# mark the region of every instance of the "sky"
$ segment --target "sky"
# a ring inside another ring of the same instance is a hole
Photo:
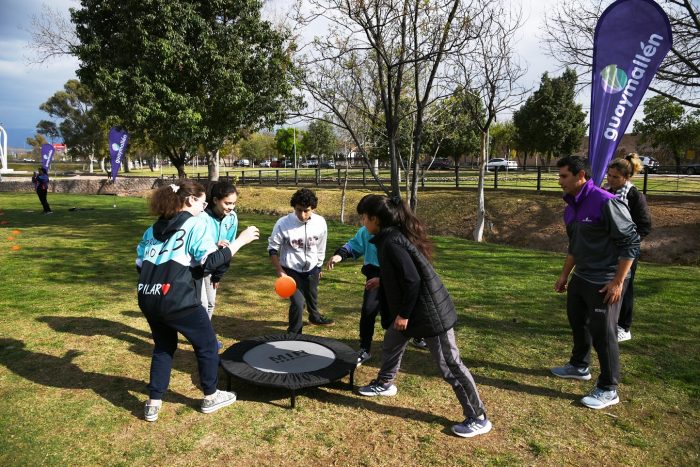
[[[48,2],[54,9],[66,9],[80,6],[76,0],[2,0],[0,14],[0,124],[8,133],[8,146],[13,147],[26,147],[25,138],[33,135],[36,125],[40,120],[49,118],[47,114],[39,110],[39,106],[63,86],[66,81],[74,78],[78,63],[74,57],[66,57],[41,65],[30,65],[28,61],[32,51],[28,48],[32,16],[41,14],[42,4]],[[556,0],[513,0],[515,5],[521,4],[525,20],[520,39],[517,43],[517,49],[523,63],[527,64],[528,70],[521,84],[530,88],[537,89],[542,74],[546,71],[556,76],[562,72],[557,63],[545,54],[540,45],[540,38],[545,12],[556,4]],[[283,10],[290,0],[273,0],[268,7],[274,10]],[[590,99],[587,94],[580,94],[579,99],[587,112]],[[511,115],[502,115],[500,119],[508,119]]]

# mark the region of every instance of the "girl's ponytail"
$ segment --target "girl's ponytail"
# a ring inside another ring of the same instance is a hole
[[[165,185],[157,189],[151,198],[149,206],[152,214],[164,219],[171,219],[184,208],[185,200],[190,196],[200,197],[204,192],[203,186],[198,183],[187,179],[184,179],[172,184]]]

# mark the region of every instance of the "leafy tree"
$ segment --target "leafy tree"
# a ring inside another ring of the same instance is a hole
[[[561,77],[550,78],[547,72],[543,74],[539,88],[527,100],[525,104],[527,112],[533,126],[529,129],[523,127],[523,135],[528,134],[534,139],[534,149],[546,155],[546,163],[548,167],[553,155],[561,156],[570,154],[579,148],[581,139],[585,133],[586,127],[586,113],[582,111],[582,105],[575,102],[577,75],[572,69],[567,69]],[[518,124],[522,123],[522,114],[513,118]]]
[[[184,167],[199,146],[205,147],[209,157],[210,179],[218,178],[218,151],[228,138],[237,140],[241,131],[269,127],[283,121],[285,109],[295,104],[289,75],[292,65],[285,45],[289,35],[261,19],[261,1],[255,0],[82,0],[80,9],[71,12],[80,44],[71,50],[81,60],[78,76],[93,92],[99,108],[131,131],[147,131],[150,138],[177,168],[180,178],[185,176]]]
[[[512,121],[494,123],[490,131],[491,145],[490,154],[508,159],[510,156],[511,150],[515,149],[516,134],[517,132],[515,125]]]
[[[309,125],[308,129],[304,134],[302,142],[306,152],[313,155],[320,156],[333,156],[337,147],[337,141],[332,124],[323,120],[314,120]]]
[[[278,152],[288,158],[294,160],[295,153],[298,159],[305,153],[305,149],[303,141],[304,137],[304,132],[292,127],[282,128],[278,129],[275,135],[275,145]],[[295,151],[295,143],[296,145],[296,154]]]
[[[426,126],[425,131],[425,148],[431,158],[450,158],[458,165],[461,158],[465,155],[473,155],[478,154],[480,146],[480,138],[478,128],[472,118],[471,112],[464,111],[465,106],[480,106],[480,101],[472,94],[461,91],[455,94],[437,105],[434,111],[434,115]],[[460,102],[466,99],[474,102],[468,103]],[[483,107],[480,112],[483,116]]]
[[[33,158],[38,160],[41,156],[41,146],[48,143],[47,139],[41,133],[37,133],[32,137],[28,137],[25,142],[32,147],[32,154]]]
[[[539,146],[539,141],[540,137],[538,125],[538,105],[536,100],[531,97],[518,109],[513,113],[513,123],[515,127],[515,146],[523,156],[522,162],[522,166],[525,167],[528,157],[534,154]]]
[[[255,133],[244,139],[238,142],[240,149],[240,157],[258,162],[270,158],[270,155],[276,153],[275,140],[271,134],[267,133]]]
[[[642,121],[635,121],[633,131],[641,135],[642,142],[648,142],[656,149],[665,150],[672,154],[677,165],[679,167],[687,151],[700,146],[700,112],[696,111],[692,113],[686,111],[683,106],[664,96],[655,96],[644,101],[644,110],[645,116]]]
[[[71,157],[82,157],[94,161],[97,155],[106,155],[108,125],[104,119],[100,117],[94,107],[92,95],[88,88],[79,81],[73,79],[66,82],[63,90],[57,92],[41,105],[40,109],[52,116],[61,120],[57,127],[53,121],[41,120],[37,126],[39,133],[62,137]]]

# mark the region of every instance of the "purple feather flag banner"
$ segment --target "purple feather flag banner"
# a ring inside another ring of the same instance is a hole
[[[119,170],[121,166],[123,157],[126,152],[129,136],[126,131],[122,131],[114,127],[109,130],[109,146],[111,166],[111,177],[112,181],[116,180]]]
[[[42,167],[48,171],[50,168],[51,163],[55,152],[55,148],[50,144],[43,144],[41,147],[41,161]]]
[[[589,146],[589,159],[595,184],[600,186],[607,171],[607,166],[616,151],[617,147],[657,70],[672,45],[671,27],[667,16],[658,4],[651,0],[618,0],[609,6],[602,14],[597,24],[594,39]]]

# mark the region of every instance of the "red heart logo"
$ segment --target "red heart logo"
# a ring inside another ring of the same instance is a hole
[[[169,283],[165,283],[164,285],[163,283],[161,290],[163,291],[163,295],[165,295],[167,294],[169,290],[171,285]]]

